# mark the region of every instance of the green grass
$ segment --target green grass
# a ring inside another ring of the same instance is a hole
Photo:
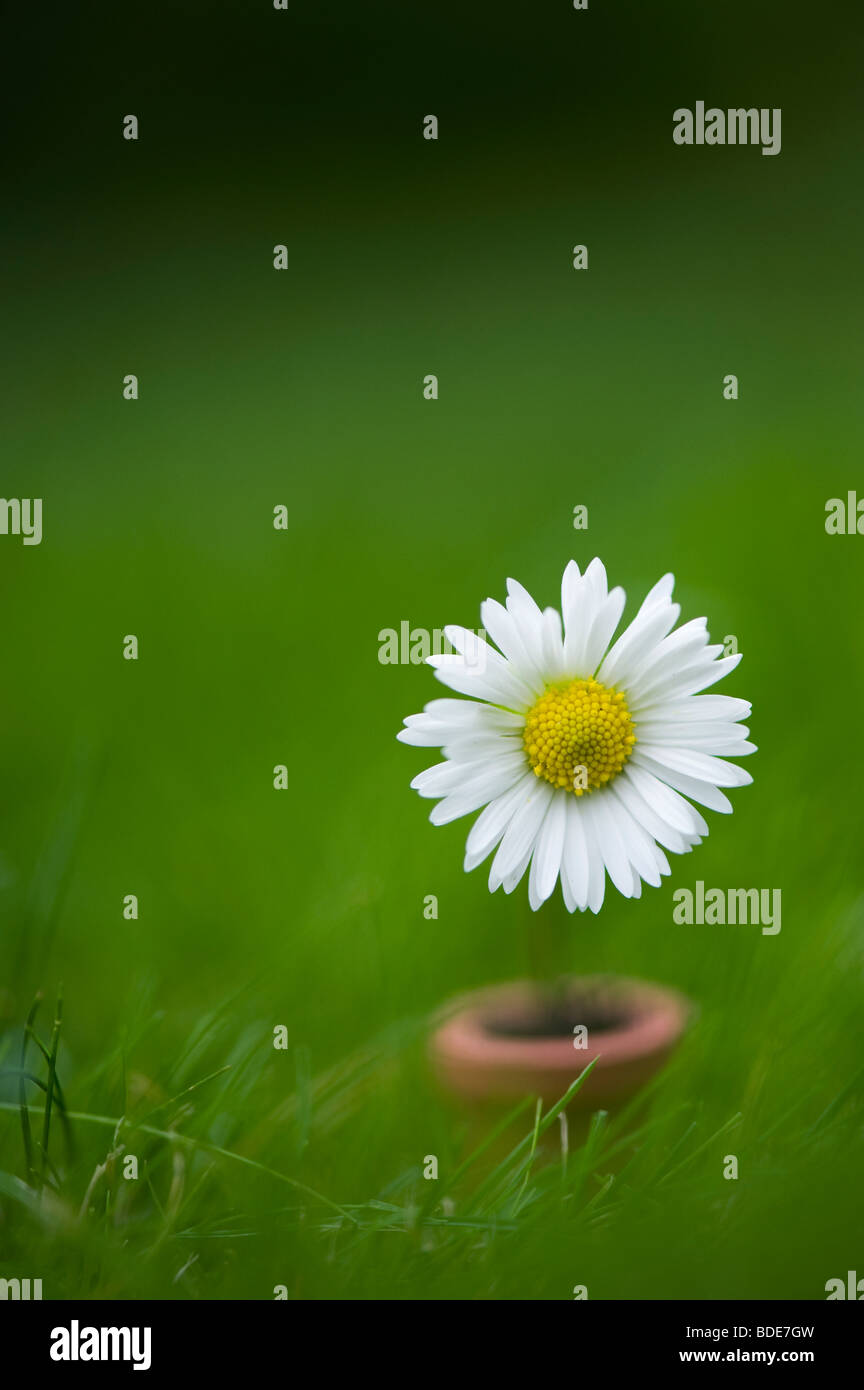
[[[45,1297],[269,1298],[283,1284],[292,1298],[565,1298],[583,1283],[592,1297],[823,1297],[825,1280],[860,1266],[864,923],[860,838],[863,538],[825,536],[824,502],[860,482],[858,269],[844,219],[823,214],[849,191],[845,164],[824,164],[817,197],[792,132],[781,160],[672,163],[671,141],[650,168],[598,162],[575,177],[567,138],[538,164],[534,139],[484,149],[481,191],[473,150],[420,167],[404,149],[405,178],[350,182],[308,199],[274,188],[272,167],[242,168],[243,199],[229,207],[222,173],[200,199],[152,142],[91,190],[84,233],[52,260],[19,228],[27,274],[6,305],[17,350],[9,371],[7,496],[44,496],[44,544],[31,550],[0,536],[5,658],[0,878],[0,1277],[42,1277]],[[523,888],[507,899],[461,869],[466,824],[433,829],[408,780],[435,757],[395,743],[402,717],[442,692],[427,670],[378,663],[381,628],[479,622],[479,603],[514,574],[545,604],[556,603],[564,563],[597,554],[628,593],[628,618],[651,583],[672,568],[685,619],[706,614],[714,641],[733,633],[746,657],[724,689],[753,701],[754,785],[733,793],[734,816],[707,815],[711,836],[637,903],[610,892],[600,917],[567,917],[558,897],[533,916]],[[673,1061],[632,1109],[562,1126],[527,1103],[504,1133],[451,1107],[429,1078],[425,1039],[442,1001],[494,981],[566,972],[630,974],[681,989],[699,1012]],[[782,889],[783,931],[673,924],[672,889],[705,884]],[[589,174],[591,272],[578,280],[566,253],[584,222]],[[287,223],[296,273],[278,281],[265,253]],[[25,218],[57,220],[35,183]],[[722,374],[740,372],[741,399],[722,401]],[[119,382],[135,369],[142,397],[124,404]],[[150,253],[129,272],[128,227]],[[440,373],[440,401],[422,401],[422,376]],[[140,636],[139,662],[120,659],[124,634]],[[572,530],[574,504],[589,505],[587,537]],[[289,532],[272,530],[273,506],[289,505]],[[289,765],[290,790],[273,790],[272,768]],[[722,1179],[725,1154],[739,1156],[739,1180]],[[439,1181],[421,1176],[428,1154],[439,1157]],[[128,893],[139,895],[139,919],[122,916]],[[138,1180],[122,1177],[127,1155],[138,1157]]]
[[[112,1046],[96,1066],[78,1073],[54,1026],[51,1045],[31,1043],[38,1057],[20,1060],[49,1088],[47,1102],[2,1104],[3,1267],[45,1279],[47,1297],[270,1298],[278,1284],[293,1298],[569,1298],[575,1285],[587,1285],[589,1297],[820,1297],[825,1281],[853,1257],[848,1235],[860,1210],[857,1175],[864,1072],[849,1069],[862,1044],[857,981],[836,981],[830,1027],[806,982],[815,968],[836,970],[858,918],[837,923],[832,961],[812,941],[773,991],[754,957],[737,990],[734,1027],[721,1008],[706,1009],[666,1071],[622,1112],[570,1118],[568,1144],[556,1120],[563,1103],[530,1117],[530,1099],[497,1124],[453,1113],[430,1086],[422,1053],[424,1019],[408,1018],[326,1071],[311,1076],[301,1050],[275,1051],[264,1018],[236,1027],[237,1001],[201,1019],[185,1047],[148,1077],[138,1070],[144,1056],[164,1053],[159,1020]],[[9,1030],[3,1051],[3,1074],[13,1072],[20,1036]],[[68,1110],[51,1081],[56,1063],[76,1106]],[[739,1156],[740,1178],[724,1181],[721,1168],[728,1152]],[[439,1180],[423,1180],[423,1159],[432,1152],[439,1158]],[[138,1156],[138,1181],[123,1178],[124,1158]],[[29,1184],[21,1132],[32,1132]],[[48,1124],[51,1099],[63,1125]]]

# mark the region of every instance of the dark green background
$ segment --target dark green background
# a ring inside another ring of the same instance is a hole
[[[169,1096],[242,1050],[250,1088],[207,1116],[209,1138],[237,1150],[267,1117],[256,1156],[346,1203],[373,1198],[430,1152],[458,1154],[462,1130],[428,1085],[415,1021],[459,989],[540,969],[637,973],[682,987],[701,1003],[702,1021],[670,1082],[670,1099],[700,1108],[696,1146],[740,1110],[747,1177],[731,1196],[709,1147],[700,1193],[660,1202],[647,1195],[584,1248],[552,1226],[516,1233],[505,1250],[436,1274],[388,1255],[328,1259],[324,1236],[280,1234],[269,1216],[237,1251],[202,1245],[196,1295],[266,1297],[281,1273],[296,1297],[564,1297],[587,1267],[592,1296],[814,1297],[862,1256],[850,1233],[860,1209],[858,1087],[861,1050],[862,539],[824,534],[825,501],[864,484],[861,466],[861,122],[854,6],[654,4],[430,5],[300,3],[280,14],[261,4],[86,5],[7,14],[2,494],[44,498],[43,545],[0,536],[4,629],[0,1003],[12,1048],[35,989],[65,990],[62,1068],[71,1109],[118,1116],[130,1107],[121,1064]],[[597,554],[634,606],[663,571],[674,570],[684,619],[706,613],[714,641],[733,633],[746,658],[723,689],[753,700],[754,782],[691,858],[673,861],[672,884],[782,888],[783,932],[673,926],[670,883],[630,903],[611,891],[600,917],[567,918],[557,897],[537,915],[460,870],[467,823],[433,831],[407,781],[429,759],[394,742],[402,718],[442,692],[427,670],[378,663],[381,628],[479,624],[479,602],[513,575],[554,605],[565,562]],[[279,1120],[282,1099],[387,1031],[411,1034],[343,1121],[297,1134]],[[696,103],[783,108],[783,152],[673,146],[672,111]],[[86,1276],[93,1295],[178,1297],[170,1255],[141,1273],[102,1235]],[[42,1234],[47,1297],[82,1290],[75,1246]],[[76,1207],[110,1136],[84,1126],[67,1196]],[[233,1210],[269,1212],[266,1189],[231,1171],[219,1195]],[[21,1175],[18,1117],[0,1112],[0,1168]],[[31,1227],[8,1218],[9,1259],[27,1264]],[[186,1055],[210,1010],[221,1011],[207,1047]],[[272,1052],[275,1023],[288,1026],[292,1052]],[[589,272],[571,269],[573,244],[589,245]],[[124,634],[139,636],[140,661],[121,660]],[[122,920],[122,897],[139,894],[140,920]],[[272,790],[274,764],[290,767],[290,791]],[[423,115],[440,118],[438,143],[421,139]],[[574,504],[589,506],[588,534],[572,530]],[[140,118],[138,143],[122,140],[124,114]],[[272,270],[274,244],[288,244],[289,271]],[[121,398],[128,372],[139,375],[140,400]],[[271,527],[277,503],[290,508],[287,534]],[[440,400],[421,397],[428,372],[439,375]],[[740,400],[722,398],[728,372],[739,376]],[[428,893],[440,898],[437,923],[422,918]]]

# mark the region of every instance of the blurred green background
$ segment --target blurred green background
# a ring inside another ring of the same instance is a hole
[[[42,1274],[46,1296],[269,1297],[278,1282],[294,1297],[567,1298],[579,1282],[595,1297],[815,1297],[859,1260],[862,1042],[862,538],[826,536],[825,501],[864,487],[860,379],[861,115],[847,10],[752,3],[534,7],[292,3],[287,15],[261,4],[84,5],[50,18],[15,14],[6,187],[3,496],[44,498],[42,546],[0,536],[6,668],[2,749],[0,995],[7,1075],[0,1079],[0,1274]],[[436,758],[395,743],[402,717],[444,692],[427,669],[378,662],[380,629],[479,624],[479,603],[513,576],[556,607],[563,565],[597,555],[628,593],[628,618],[654,580],[671,568],[684,619],[706,614],[714,641],[733,633],[746,657],[722,691],[753,700],[754,782],[661,888],[628,903],[610,889],[601,915],[568,918],[558,895],[537,915],[460,868],[468,821],[434,831],[408,780]],[[424,1019],[455,992],[535,971],[540,954],[549,970],[638,974],[680,987],[700,1003],[702,1017],[651,1102],[652,1129],[625,1150],[635,1165],[587,1212],[613,1165],[582,1152],[579,1182],[553,1190],[541,1172],[526,1211],[465,1224],[417,1222],[426,1153],[452,1176],[468,1142],[466,1125],[433,1090],[423,1062]],[[359,1210],[362,1236],[259,1169],[189,1151],[182,1201],[169,1201],[176,1144],[151,1142],[148,1184],[132,1199],[117,1176],[97,1216],[72,1221],[112,1129],[81,1120],[73,1153],[56,1152],[55,1207],[25,1195],[15,1073],[24,1016],[41,988],[43,1030],[60,981],[66,998],[59,1071],[71,1112],[140,1117],[221,1066],[234,1064],[197,1096],[186,1130]],[[697,101],[783,109],[783,153],[673,146],[671,111]],[[783,932],[672,925],[672,890],[695,883],[783,889]],[[740,1154],[742,1179],[721,1181],[724,1153]],[[589,271],[572,270],[573,244],[588,244]],[[121,659],[124,634],[139,636],[138,663]],[[575,504],[589,506],[589,532],[572,530]],[[127,112],[140,118],[138,143],[121,138]],[[426,113],[440,118],[438,142],[421,138]],[[123,920],[126,893],[139,895],[140,920]],[[122,399],[125,374],[139,376],[140,399]],[[440,399],[423,400],[425,374],[439,376]],[[739,376],[740,399],[723,400],[725,374]],[[291,788],[274,791],[271,770],[284,762]],[[275,244],[288,245],[289,270],[273,271]],[[275,505],[288,505],[288,532],[272,529]],[[289,1051],[271,1048],[276,1024],[288,1027]],[[438,921],[423,919],[425,895],[438,895]]]

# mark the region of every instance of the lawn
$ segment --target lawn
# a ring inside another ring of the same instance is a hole
[[[287,167],[263,95],[233,125],[217,103],[213,141],[196,144],[198,88],[172,88],[136,150],[99,133],[129,102],[116,73],[78,122],[18,175],[5,446],[7,496],[44,498],[43,544],[0,535],[5,657],[0,880],[0,1277],[42,1278],[45,1298],[425,1299],[628,1298],[813,1298],[860,1263],[864,879],[860,849],[862,537],[826,535],[825,502],[861,484],[859,209],[847,191],[854,139],[841,125],[824,164],[790,114],[781,157],[673,148],[666,126],[678,99],[640,91],[664,131],[659,154],[649,119],[615,164],[609,131],[574,170],[575,117],[507,125],[479,100],[470,133],[432,148],[399,126],[404,78],[380,89],[359,144],[339,121],[358,99],[345,46],[334,123],[305,144],[301,117]],[[627,619],[652,583],[672,569],[683,620],[706,614],[713,641],[733,638],[745,657],[722,691],[752,700],[753,786],[733,792],[734,815],[707,814],[711,835],[637,902],[609,890],[600,915],[568,916],[558,895],[532,915],[525,890],[489,895],[483,870],[461,871],[467,821],[434,829],[408,781],[436,758],[395,742],[402,718],[442,692],[427,667],[378,660],[383,629],[480,626],[479,603],[514,575],[544,604],[556,604],[564,564],[598,555],[628,594]],[[672,1062],[628,1108],[561,1124],[528,1097],[516,1116],[467,1115],[437,1090],[426,1059],[430,1023],[446,999],[491,982],[569,972],[634,975],[682,989],[698,1011]],[[673,890],[705,885],[782,890],[782,930],[675,923]],[[67,208],[62,254],[53,254],[52,208]],[[163,89],[142,60],[138,104]],[[590,245],[588,273],[572,270],[571,246]],[[453,78],[451,130],[469,100]],[[290,244],[288,272],[273,270],[272,245]],[[122,399],[126,373],[139,375],[139,399]],[[723,400],[726,373],[739,375],[739,399]],[[427,373],[439,376],[439,399],[423,399]],[[573,529],[574,506],[588,507],[588,531]],[[138,661],[122,657],[127,635],[138,636]]]

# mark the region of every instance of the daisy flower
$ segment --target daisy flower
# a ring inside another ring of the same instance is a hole
[[[734,669],[741,655],[722,656],[723,646],[710,644],[705,617],[675,627],[681,609],[671,598],[675,578],[668,573],[651,589],[634,619],[613,643],[626,601],[620,586],[609,591],[604,565],[595,558],[583,574],[572,560],[562,576],[562,610],[541,609],[521,585],[509,579],[506,604],[489,599],[480,607],[484,629],[496,646],[460,626],[444,628],[454,652],[428,656],[438,679],[464,699],[437,699],[406,720],[397,738],[410,745],[441,747],[445,760],[419,774],[410,784],[420,795],[438,801],[429,818],[437,826],[481,810],[466,839],[465,869],[470,872],[493,853],[488,888],[511,893],[528,871],[530,906],[536,911],[560,882],[566,909],[600,911],[607,876],[624,897],[640,897],[643,881],[655,887],[671,872],[665,852],[688,853],[709,831],[697,805],[724,813],[733,809],[723,790],[752,782],[751,775],[721,755],[738,757],[756,751],[739,720],[750,715],[750,703],[718,694],[700,694]]]

